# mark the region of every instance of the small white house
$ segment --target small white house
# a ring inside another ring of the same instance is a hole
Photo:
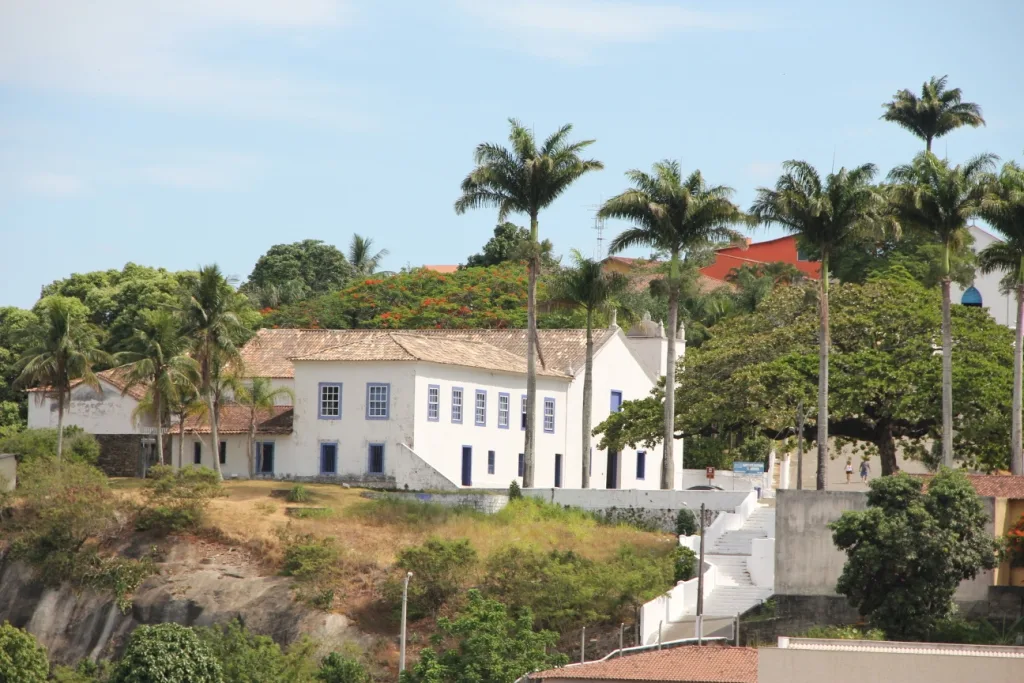
[[[247,377],[269,377],[275,385],[293,389],[295,407],[281,406],[259,417],[254,455],[258,475],[279,478],[326,479],[418,489],[441,489],[463,487],[503,488],[522,477],[526,390],[525,330],[263,330],[242,351]],[[586,330],[539,330],[535,486],[579,488],[582,482],[582,405]],[[593,429],[625,400],[645,397],[665,370],[667,341],[662,328],[647,319],[627,336],[617,326],[594,331]],[[659,488],[661,448],[604,452],[594,447],[589,477],[591,488]],[[248,477],[248,410],[238,406],[222,407],[219,456],[226,476]],[[191,421],[185,425],[184,461],[210,465],[211,453],[206,423]],[[681,443],[675,443],[676,488],[681,480]],[[174,433],[172,451],[178,458],[180,434]]]

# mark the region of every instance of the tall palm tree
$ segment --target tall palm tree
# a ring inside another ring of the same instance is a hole
[[[378,270],[380,263],[390,252],[386,249],[382,249],[373,254],[373,239],[363,237],[354,233],[348,251],[348,259],[357,277],[364,277],[374,274]]]
[[[933,139],[940,137],[962,126],[978,127],[986,124],[978,104],[962,101],[962,91],[958,88],[946,90],[947,75],[940,78],[933,77],[922,85],[920,97],[906,89],[898,91],[890,102],[883,104],[885,111],[881,118],[901,126],[926,142],[926,151],[931,151]]]
[[[962,246],[968,235],[966,228],[968,220],[979,214],[989,184],[996,156],[988,154],[979,155],[958,166],[953,167],[926,150],[917,155],[911,163],[893,168],[888,179],[894,183],[890,190],[892,207],[900,222],[925,232],[943,246],[942,277],[942,450],[943,464],[953,467],[952,428],[952,357],[950,257],[953,252]]]
[[[288,396],[294,404],[294,392],[288,387],[273,388],[270,379],[263,377],[254,377],[249,385],[242,384],[235,395],[235,400],[240,404],[249,408],[248,452],[249,456],[249,473],[250,479],[254,476],[256,469],[254,444],[255,440],[257,423],[261,412],[268,412],[273,408],[278,398],[282,396]]]
[[[97,331],[87,320],[87,311],[78,299],[59,296],[51,296],[43,299],[38,306],[37,320],[26,332],[28,346],[21,362],[21,370],[17,381],[20,386],[43,385],[48,395],[56,397],[58,406],[57,443],[56,455],[59,463],[62,458],[65,412],[73,384],[79,382],[101,391],[100,383],[93,371],[94,365],[111,363],[111,357],[100,349]]]
[[[828,453],[828,421],[829,319],[829,259],[841,248],[868,233],[880,230],[883,225],[885,207],[883,198],[870,183],[877,169],[873,164],[867,164],[848,170],[844,168],[828,175],[823,183],[817,171],[808,162],[791,160],[783,164],[784,172],[773,189],[759,188],[750,211],[755,218],[766,225],[778,225],[818,251],[821,265],[819,288],[819,371],[817,437],[818,455],[817,490],[825,490]]]
[[[199,392],[195,382],[190,381],[181,381],[177,386],[173,399],[168,407],[168,411],[177,421],[179,438],[178,447],[178,468],[182,469],[184,462],[185,422],[192,416],[202,414],[206,411],[206,404]]]
[[[179,386],[192,381],[198,376],[198,365],[189,355],[191,340],[182,333],[179,319],[171,311],[158,309],[142,311],[142,322],[127,343],[129,350],[119,355],[118,359],[130,363],[125,379],[124,394],[135,386],[144,385],[149,396],[147,404],[156,426],[156,443],[158,459],[161,464],[170,465],[170,459],[164,454],[163,435],[164,420],[170,415],[170,407],[176,402]]]
[[[668,290],[668,339],[664,415],[664,439],[660,487],[671,490],[674,483],[674,443],[676,344],[681,283],[679,262],[684,253],[726,240],[744,244],[743,236],[729,226],[745,222],[745,216],[731,200],[733,190],[725,186],[708,186],[698,170],[683,178],[678,161],[664,160],[653,165],[653,175],[636,169],[625,173],[633,187],[605,202],[597,214],[603,218],[619,218],[631,221],[635,225],[614,238],[609,245],[609,253],[613,254],[632,247],[647,246],[670,254],[666,283]]]
[[[1024,169],[1011,161],[1003,166],[997,182],[992,184],[991,193],[982,202],[980,215],[1000,232],[1005,241],[992,243],[979,253],[979,265],[983,273],[1002,271],[1008,275],[1004,282],[1015,290],[1017,299],[1017,316],[1015,332],[1014,374],[1010,473],[1017,475],[1024,474],[1024,454],[1022,450],[1022,367],[1024,352]]]
[[[219,442],[217,400],[217,388],[220,371],[227,363],[241,363],[238,344],[246,332],[238,315],[238,296],[217,265],[209,265],[201,268],[185,294],[181,311],[184,331],[192,340],[192,354],[199,367],[200,393],[206,402],[211,433],[214,470],[222,477],[219,459]]]
[[[536,395],[536,287],[541,258],[538,217],[541,210],[551,205],[565,190],[586,173],[603,168],[603,164],[595,160],[584,160],[580,155],[595,140],[568,141],[573,126],[566,124],[549,136],[538,149],[533,132],[514,119],[509,119],[510,128],[509,139],[511,149],[492,143],[480,143],[474,153],[475,167],[461,183],[462,194],[454,205],[455,212],[461,215],[470,209],[493,207],[498,209],[498,223],[503,222],[513,213],[525,214],[530,220],[530,236],[526,255],[528,264],[527,373],[527,416],[524,451],[524,487],[532,487],[534,482]]]
[[[578,250],[572,250],[573,265],[560,271],[552,289],[554,297],[569,301],[586,312],[586,352],[582,413],[582,488],[590,488],[591,443],[593,388],[593,319],[594,313],[613,304],[616,297],[626,290],[629,280],[619,273],[606,273],[599,261],[584,257]]]

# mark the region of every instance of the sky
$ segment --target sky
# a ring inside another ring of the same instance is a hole
[[[874,162],[882,175],[923,148],[923,142],[880,118],[882,104],[901,88],[917,89],[931,75],[945,75],[984,111],[987,127],[956,131],[935,143],[935,151],[956,163],[982,151],[1024,161],[1024,57],[1019,50],[1024,4],[1017,0],[962,2],[943,0],[725,0],[700,2],[657,0],[119,0],[0,0],[0,305],[32,306],[44,284],[76,272],[122,267],[127,261],[178,270],[215,262],[242,282],[270,245],[314,238],[345,248],[355,232],[390,250],[384,268],[462,262],[490,237],[497,213],[489,208],[458,217],[452,208],[478,142],[506,143],[509,117],[516,117],[542,137],[569,122],[577,139],[596,139],[589,151],[606,169],[584,177],[540,216],[540,232],[563,254],[573,248],[599,256],[594,214],[597,204],[627,188],[624,172],[667,158],[678,159],[685,170],[700,169],[710,183],[730,185],[740,206],[748,207],[757,187],[772,185],[786,159],[805,159],[823,170]],[[751,233],[756,240],[780,235],[762,228]],[[625,225],[609,222],[605,242]]]

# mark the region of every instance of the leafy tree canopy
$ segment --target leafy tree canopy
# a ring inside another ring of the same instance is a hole
[[[24,683],[43,683],[48,679],[49,663],[46,650],[32,635],[21,629],[16,628],[5,621],[0,627],[0,681],[5,681]]]
[[[885,474],[896,470],[895,452],[898,441],[906,451],[924,456],[926,439],[937,437],[940,426],[940,356],[935,353],[940,324],[939,296],[916,282],[904,269],[894,268],[884,277],[876,277],[861,285],[843,283],[832,292],[832,353],[830,363],[830,434],[879,449]],[[814,405],[817,376],[817,317],[813,288],[798,285],[776,289],[753,313],[728,318],[715,326],[713,338],[688,353],[685,368],[678,371],[676,437],[762,434],[777,440],[793,435],[797,404]],[[967,466],[990,470],[1007,467],[1012,380],[1012,332],[995,323],[984,310],[955,306],[953,310],[956,457]],[[648,397],[627,403],[594,431],[603,435],[599,448],[658,442],[660,435],[661,388]],[[814,438],[814,422],[809,419],[804,435]]]
[[[317,240],[307,239],[296,243],[274,245],[258,259],[248,280],[242,287],[242,291],[257,299],[261,306],[275,306],[279,303],[287,303],[341,289],[352,276],[354,271],[345,254],[336,247]]]
[[[922,480],[905,474],[875,479],[870,484],[867,510],[848,511],[830,525],[836,546],[847,553],[848,559],[836,588],[874,626],[883,629],[891,640],[922,640],[953,611],[953,596],[961,581],[974,578],[981,570],[995,568],[998,544],[986,530],[988,520],[982,504],[965,475],[944,469],[929,482],[927,492],[922,494]]]
[[[493,266],[512,261],[519,261],[527,259],[524,244],[529,241],[530,234],[528,229],[509,222],[505,222],[495,226],[493,236],[485,244],[481,253],[469,255],[464,268]],[[550,240],[543,240],[540,244],[542,258],[542,266],[552,267],[557,265],[557,259],[553,258],[551,254],[553,246]]]
[[[220,683],[224,680],[221,667],[210,648],[201,640],[193,629],[173,623],[166,623],[153,626],[140,626],[132,633],[125,651],[120,659],[111,679],[111,683]]]

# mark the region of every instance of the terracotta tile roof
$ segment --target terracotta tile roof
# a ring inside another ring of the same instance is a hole
[[[133,386],[125,392],[125,388],[127,385],[127,375],[130,369],[128,364],[96,373],[96,376],[105,383],[111,385],[120,392],[125,393],[133,398],[141,401],[144,397],[148,388],[148,384],[137,384]],[[48,392],[52,391],[52,387],[36,387],[27,390],[30,392]],[[72,381],[71,388],[75,388],[82,383],[81,379]]]
[[[1012,499],[1024,499],[1024,476],[1002,475],[967,475],[978,496],[986,497],[1005,498]],[[926,483],[935,475],[917,475],[924,479]]]
[[[576,665],[530,674],[530,679],[572,679],[638,681],[668,681],[682,683],[757,683],[758,654],[755,648],[711,646],[682,646],[669,649],[652,651],[615,658],[605,661]]]
[[[607,257],[606,262],[616,262],[630,267],[631,271],[626,276],[629,280],[629,289],[635,292],[645,292],[654,280],[664,275],[656,269],[663,264],[659,261],[615,256]],[[707,293],[722,288],[727,288],[735,291],[735,286],[728,282],[699,272],[697,278],[697,287],[700,292]]]
[[[444,274],[448,274],[453,273],[457,271],[459,267],[458,265],[425,265],[421,267],[426,270],[440,273]]]
[[[268,410],[260,411],[257,416],[257,434],[288,434],[292,432],[293,414],[293,406],[275,406]],[[218,430],[219,434],[244,434],[249,432],[250,408],[236,404],[227,404],[220,407]],[[190,416],[185,422],[185,432],[190,433],[206,434],[210,432],[210,427],[205,415]],[[177,427],[171,430],[177,432]]]
[[[291,359],[328,360],[420,360],[525,373],[526,331],[521,329],[505,330],[474,329],[470,330],[427,329],[421,330],[331,330],[263,329],[241,350],[246,375],[279,378],[295,377]],[[581,370],[585,361],[586,345],[586,330],[539,330],[540,353],[544,361],[544,370],[538,362],[538,372],[552,376],[568,376]],[[595,348],[600,348],[615,332],[607,329],[595,329],[594,335]]]

